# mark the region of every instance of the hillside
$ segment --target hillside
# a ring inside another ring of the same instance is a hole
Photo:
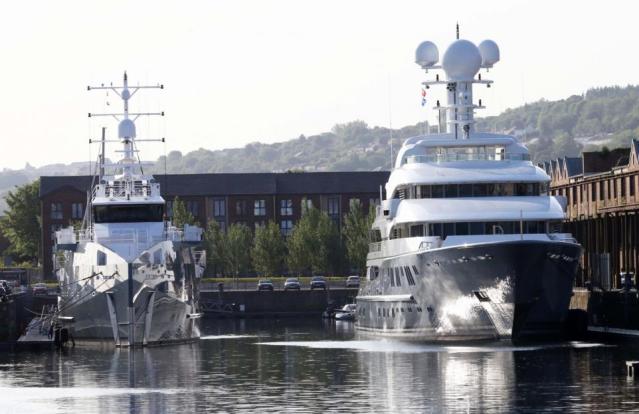
[[[605,145],[610,147],[627,146],[630,138],[639,135],[639,86],[615,87],[589,89],[585,94],[572,96],[566,99],[555,101],[542,100],[516,108],[507,110],[500,115],[478,119],[477,129],[512,134],[520,138],[530,148],[534,161],[566,155],[575,156],[583,149],[595,148]],[[355,121],[350,123],[337,125],[329,132],[307,137],[303,135],[295,139],[273,144],[251,143],[242,148],[215,150],[201,149],[185,154],[175,150],[166,156],[167,172],[172,173],[242,172],[260,172],[296,170],[315,171],[377,170],[390,168],[389,138],[391,134],[387,127],[370,127],[363,121]],[[84,161],[67,165],[54,164],[37,168],[27,165],[23,170],[0,170],[0,196],[15,186],[29,182],[42,175],[74,175],[87,173],[87,165]],[[392,131],[394,148],[398,147],[403,139],[420,134],[427,130],[427,124],[422,123]],[[160,156],[153,172],[164,172],[165,158]]]

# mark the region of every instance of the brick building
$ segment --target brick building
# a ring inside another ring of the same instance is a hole
[[[359,199],[366,212],[371,205],[379,202],[380,187],[386,183],[390,172],[320,172],[316,173],[265,173],[157,175],[156,179],[161,185],[162,194],[167,202],[167,215],[171,215],[173,198],[178,197],[203,226],[210,220],[216,220],[224,230],[232,223],[243,223],[252,228],[262,225],[271,220],[278,224],[283,234],[288,235],[300,217],[303,201],[324,211],[340,226],[344,215],[349,210],[350,199]],[[87,193],[91,186],[92,176],[45,176],[40,178],[40,191],[42,226],[43,270],[45,277],[52,277],[53,234],[57,229],[67,226],[73,221],[82,220],[87,200]]]
[[[550,191],[554,195],[563,195],[567,201],[567,215],[566,230],[571,232],[583,246],[582,268],[577,283],[582,286],[587,280],[606,288],[618,287],[620,283],[620,272],[633,272],[637,283],[639,236],[639,140],[633,139],[630,147],[596,152],[584,152],[581,157],[573,158],[567,157],[540,164],[551,177]]]

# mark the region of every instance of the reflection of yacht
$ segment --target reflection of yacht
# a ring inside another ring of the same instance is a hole
[[[531,162],[527,149],[511,136],[474,132],[473,110],[483,107],[473,103],[473,84],[492,84],[478,75],[480,68],[488,69],[499,60],[499,49],[494,42],[487,40],[477,46],[466,40],[458,39],[448,47],[438,67],[439,53],[433,42],[423,42],[416,51],[416,60],[425,70],[442,68],[447,79],[424,82],[424,86],[446,84],[448,103],[445,107],[437,103],[441,132],[447,126],[445,132],[408,138],[399,151],[386,188],[387,198],[378,209],[371,233],[371,241],[367,264],[368,282],[360,290],[357,300],[357,329],[364,331],[396,335],[419,340],[475,339],[520,337],[531,335],[556,333],[567,310],[581,248],[570,235],[558,232],[564,216],[565,198],[547,195],[548,176]]]
[[[161,197],[159,184],[150,176],[144,175],[136,146],[136,139],[135,118],[152,113],[129,113],[129,100],[138,90],[156,86],[137,86],[129,88],[125,72],[123,87],[103,86],[88,89],[107,89],[116,93],[123,99],[124,111],[118,114],[93,114],[93,116],[112,115],[121,120],[118,128],[122,157],[116,164],[105,165],[103,136],[99,170],[92,186],[92,192],[81,230],[77,234],[72,227],[56,232],[58,275],[62,290],[59,300],[59,314],[73,320],[72,333],[76,340],[110,340],[117,345],[148,344],[199,339],[198,284],[204,258],[199,249],[201,229],[189,225],[182,229],[175,228],[164,220],[165,200]]]

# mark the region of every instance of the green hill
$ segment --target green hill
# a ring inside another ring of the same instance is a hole
[[[505,111],[500,115],[477,119],[477,130],[500,132],[514,135],[527,144],[535,161],[567,155],[572,156],[578,155],[581,150],[595,148],[605,145],[611,148],[629,145],[630,138],[639,136],[639,86],[593,88],[583,94],[556,101],[543,100]],[[338,124],[329,132],[307,137],[303,135],[297,138],[273,144],[251,143],[242,148],[215,150],[201,149],[185,154],[175,150],[166,156],[167,173],[246,172],[272,172],[293,170],[316,171],[387,170],[390,165],[390,129],[382,127],[369,127],[364,121],[355,121],[345,124]],[[28,165],[22,170],[0,170],[0,197],[14,186],[29,182],[42,175],[74,175],[87,173],[87,164],[78,162],[67,165],[55,164],[35,168]],[[425,122],[392,131],[394,149],[398,148],[404,138],[424,133],[429,128]],[[164,173],[165,157],[160,157],[152,172]],[[0,212],[4,208],[0,201]]]

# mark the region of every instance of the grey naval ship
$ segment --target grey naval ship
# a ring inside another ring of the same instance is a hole
[[[416,52],[416,63],[427,72],[435,71],[434,79],[423,82],[424,92],[433,85],[446,86],[447,103],[433,105],[439,120],[439,132],[406,139],[399,150],[386,187],[386,197],[378,208],[370,234],[370,246],[367,258],[367,279],[357,295],[357,329],[362,332],[396,336],[411,340],[428,341],[509,339],[514,340],[540,338],[557,334],[567,313],[581,248],[571,235],[560,231],[566,208],[566,198],[548,195],[549,176],[531,162],[528,150],[512,136],[474,131],[474,111],[484,107],[473,102],[473,86],[478,84],[490,86],[492,81],[481,78],[481,69],[489,70],[501,57],[496,42],[487,39],[478,45],[458,37],[446,50],[439,66],[439,51],[434,43],[427,41],[420,44]]]
[[[136,139],[136,126],[134,122],[139,116],[165,115],[162,113],[133,113],[129,111],[129,101],[137,91],[164,86],[130,86],[125,72],[122,86],[108,86],[88,87],[89,90],[106,90],[119,96],[124,104],[123,112],[115,114],[89,114],[89,116],[114,116],[118,121],[118,140],[106,140],[103,128],[101,149],[82,224],[79,230],[69,227],[56,231],[56,248],[54,260],[61,289],[58,301],[58,320],[67,324],[75,342],[108,342],[118,346],[135,346],[195,340],[199,338],[198,285],[204,267],[205,259],[201,246],[202,230],[195,226],[174,227],[166,218],[166,202],[160,194],[160,186],[152,176],[143,175],[143,164],[138,156],[137,141],[160,141],[164,139]],[[122,156],[117,162],[108,164],[105,160],[105,147],[107,142],[115,142],[121,147],[117,152]]]

